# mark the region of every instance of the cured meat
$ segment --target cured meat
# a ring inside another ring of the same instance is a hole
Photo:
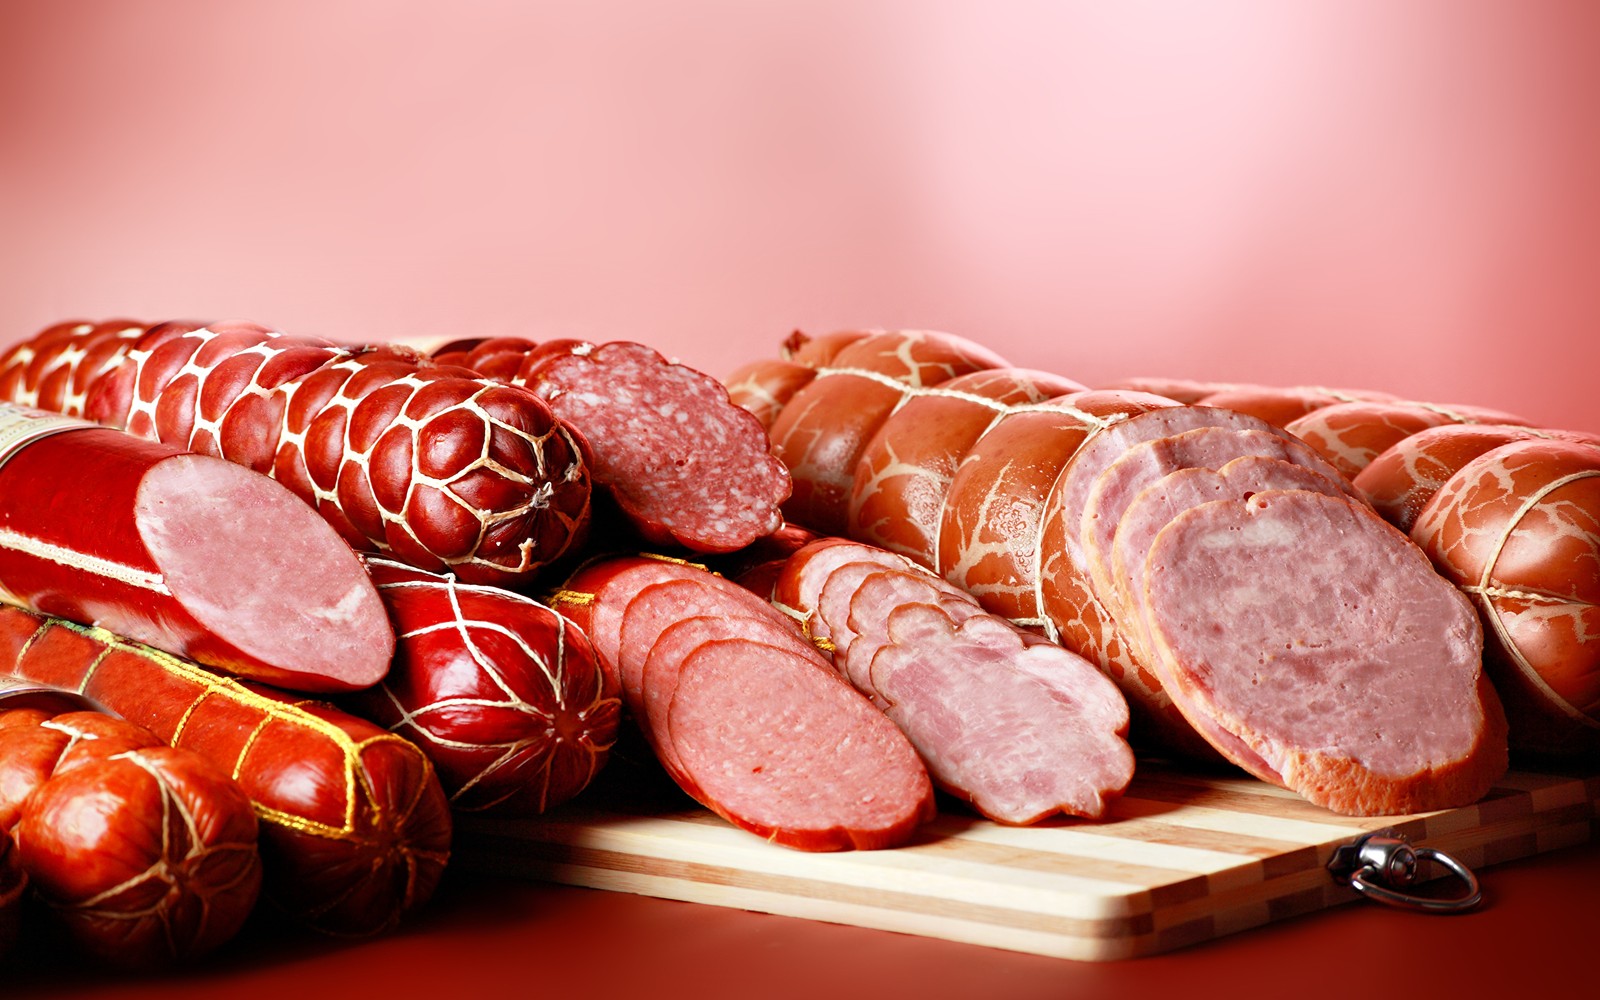
[[[13,830],[23,814],[24,806],[30,796],[73,760],[100,759],[132,750],[164,745],[160,739],[143,727],[96,712],[69,712],[34,720],[31,724],[8,723],[0,732],[0,829]]]
[[[104,961],[125,968],[149,970],[191,961],[214,950],[237,934],[255,904],[262,880],[255,816],[248,798],[227,774],[191,752],[163,746],[128,751],[62,768],[30,797],[15,832],[18,858],[33,888],[80,948]]]
[[[774,609],[752,593],[693,565],[667,560],[623,559],[615,569],[604,563],[584,568],[567,581],[554,603],[572,601],[589,615],[600,655],[613,661],[632,717],[641,725],[667,771],[687,793],[735,825],[787,846],[811,851],[885,847],[903,843],[933,812],[932,787],[913,749],[893,725],[837,677],[829,663]]]
[[[797,392],[817,376],[817,368],[780,359],[761,359],[736,369],[723,380],[731,402],[751,413],[763,427],[769,429],[777,416]]]
[[[1196,404],[1206,397],[1246,387],[1236,384],[1157,376],[1141,376],[1121,379],[1103,384],[1097,389],[1130,391],[1161,396],[1182,404]]]
[[[1600,449],[1570,442],[1530,439],[1495,447],[1464,464],[1422,508],[1411,534],[1442,574],[1472,600],[1484,622],[1488,670],[1507,707],[1513,749],[1549,756],[1600,755],[1600,534]]]
[[[1227,388],[1196,400],[1196,405],[1230,410],[1252,416],[1276,427],[1281,427],[1318,409],[1357,398],[1354,394],[1317,387],[1287,387],[1242,385]]]
[[[575,625],[541,603],[503,589],[465,584],[448,575],[431,573],[371,556],[365,562],[386,605],[398,637],[396,660],[381,684],[350,697],[351,710],[415,742],[431,760],[454,809],[515,814],[540,813],[584,790],[604,764],[616,736],[620,715],[619,690],[598,664],[592,643]]]
[[[1031,407],[1019,407],[999,417],[964,455],[946,490],[939,531],[938,572],[953,584],[975,596],[986,610],[1021,624],[1046,626],[1038,601],[1039,540],[1046,499],[1063,467],[1086,438],[1097,429],[1136,413],[1175,405],[1171,400],[1139,392],[1101,390],[1077,393]]]
[[[1402,531],[1410,532],[1419,513],[1438,490],[1472,459],[1509,442],[1547,437],[1547,432],[1522,427],[1495,425],[1451,424],[1421,431],[1399,441],[1376,457],[1356,478],[1355,485],[1369,497],[1375,510]]]
[[[0,960],[4,959],[18,937],[23,900],[27,887],[26,876],[18,862],[12,839],[7,831],[0,829]]]
[[[125,357],[129,345],[146,331],[147,325],[132,320],[112,320],[99,323],[69,322],[54,325],[32,338],[0,352],[0,399],[79,418],[86,415],[88,390]]]
[[[430,898],[448,857],[451,832],[449,805],[429,762],[411,742],[345,712],[260,685],[223,678],[195,664],[128,641],[108,632],[0,605],[0,673],[76,692],[152,732],[173,746],[193,750],[235,778],[252,801],[259,820],[265,895],[298,921],[316,929],[346,937],[386,932]]]
[[[1097,476],[1083,506],[1078,532],[1095,595],[1116,615],[1123,600],[1116,587],[1110,562],[1112,548],[1125,511],[1140,491],[1175,470],[1194,467],[1218,469],[1237,459],[1259,457],[1285,462],[1312,471],[1336,489],[1343,481],[1336,471],[1304,443],[1269,431],[1220,427],[1203,427],[1139,443],[1128,448]]]
[[[581,442],[533,394],[431,362],[406,347],[343,347],[321,338],[289,337],[251,323],[164,323],[117,343],[82,394],[85,415],[94,421],[269,473],[318,510],[354,548],[385,552],[423,568],[451,570],[475,583],[526,580],[580,541],[587,526],[590,480]],[[96,327],[80,324],[83,340],[93,340]]]
[[[1160,677],[1183,712],[1230,759],[1252,773],[1337,812],[1358,815],[1408,813],[1467,804],[1481,797],[1506,768],[1505,723],[1498,700],[1481,666],[1481,632],[1471,607],[1406,538],[1371,512],[1345,499],[1300,491],[1276,491],[1242,501],[1218,500],[1180,513],[1158,536],[1149,556],[1143,613]],[[1317,596],[1315,600],[1285,600],[1286,590]]]
[[[1432,427],[1458,423],[1522,424],[1526,422],[1509,414],[1462,406],[1451,407],[1399,401],[1352,401],[1322,407],[1287,424],[1285,429],[1303,440],[1322,455],[1345,477],[1353,480],[1379,455],[1407,437]]]
[[[809,851],[889,848],[906,843],[919,825],[935,817],[935,803],[927,772],[913,749],[893,724],[835,676],[798,653],[731,635],[722,640],[705,642],[682,654],[668,715],[671,742],[683,768],[701,792],[705,804],[728,821],[774,843]]]
[[[592,450],[595,481],[606,489],[634,529],[648,544],[675,544],[700,552],[730,552],[776,530],[783,522],[778,507],[790,495],[791,479],[783,464],[770,454],[770,443],[759,421],[731,403],[726,390],[713,378],[684,365],[671,363],[646,345],[624,342],[601,344],[558,342],[532,351],[511,384],[526,386],[548,402],[555,414],[582,434]]]
[[[1121,626],[1094,590],[1088,556],[1078,531],[1090,494],[1101,474],[1131,446],[1207,426],[1287,435],[1261,419],[1233,411],[1203,406],[1153,408],[1101,429],[1078,448],[1053,485],[1045,504],[1039,543],[1039,606],[1060,643],[1100,665],[1120,687],[1134,713],[1133,737],[1179,755],[1215,761],[1215,753],[1182,716],[1149,665],[1138,660]]]
[[[1343,495],[1339,486],[1319,472],[1275,458],[1251,456],[1230,460],[1216,469],[1192,467],[1175,470],[1139,491],[1123,512],[1111,542],[1110,575],[1113,613],[1135,646],[1141,662],[1151,658],[1139,607],[1145,587],[1148,553],[1160,531],[1183,511],[1211,501],[1227,499],[1243,501],[1266,491],[1292,489],[1323,493],[1332,496]]]
[[[960,337],[925,331],[876,332],[847,345],[833,358],[828,371],[797,392],[770,427],[773,452],[789,469],[794,482],[793,493],[782,509],[789,519],[827,535],[847,534],[853,474],[863,450],[892,411],[917,391],[974,371],[1008,367],[1002,358]]]
[[[393,637],[376,592],[354,554],[323,521],[280,485],[236,465],[80,422],[0,403],[0,451],[8,455],[0,466],[0,586],[13,601],[43,613],[100,625],[176,654],[196,659],[230,672],[294,689],[322,692],[364,688],[383,677],[393,651]]]
[[[853,474],[849,506],[850,537],[897,552],[927,567],[937,568],[940,526],[947,493],[958,464],[989,427],[1013,406],[1032,404],[1085,389],[1082,385],[1048,373],[1003,367],[958,376],[915,395],[889,415],[862,451]]]
[[[1114,686],[1088,662],[982,611],[976,601],[899,555],[861,543],[827,540],[805,547],[792,558],[775,591],[813,636],[833,649],[835,667],[899,726],[924,760],[935,783],[1001,823],[1031,823],[1053,813],[1097,817],[1130,780],[1134,760],[1124,740],[1128,708]]]

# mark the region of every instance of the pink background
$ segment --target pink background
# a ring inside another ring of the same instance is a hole
[[[716,375],[775,350],[787,331],[864,326],[940,328],[986,342],[1019,363],[1094,383],[1132,374],[1375,387],[1427,400],[1500,406],[1547,424],[1600,429],[1600,7],[1589,0],[1004,3],[681,0],[672,3],[52,2],[0,2],[0,343],[71,317],[241,318],[349,341],[510,334],[642,340]]]

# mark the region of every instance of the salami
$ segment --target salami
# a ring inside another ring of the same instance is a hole
[[[297,920],[316,929],[345,936],[376,934],[390,929],[429,898],[448,858],[451,830],[448,803],[429,762],[412,743],[342,711],[259,685],[220,676],[190,662],[128,641],[110,633],[0,605],[0,673],[76,692],[152,732],[173,746],[193,750],[234,777],[252,801],[259,820],[265,895]]]
[[[16,830],[18,858],[33,888],[84,951],[116,966],[144,970],[167,967],[199,958],[229,940],[239,931],[255,903],[262,879],[257,843],[257,822],[249,800],[227,774],[191,752],[164,747],[131,750],[62,769],[31,796]]]
[[[503,589],[462,583],[450,575],[432,573],[371,556],[365,562],[385,602],[398,637],[395,663],[381,684],[349,697],[350,709],[415,742],[431,759],[454,809],[515,814],[538,813],[567,800],[585,788],[603,766],[616,736],[620,710],[619,692],[599,666],[591,642],[575,625],[541,603]]]
[[[232,673],[294,689],[321,692],[356,689],[377,682],[388,668],[394,641],[380,600],[354,554],[324,522],[280,485],[237,465],[86,424],[0,403],[0,436],[14,435],[0,469],[0,587],[12,601],[46,614],[99,625],[178,655],[197,659]]]
[[[1179,515],[1158,536],[1149,556],[1142,611],[1161,679],[1186,717],[1230,759],[1260,778],[1294,790],[1312,802],[1338,812],[1359,815],[1410,813],[1465,804],[1479,799],[1506,768],[1505,722],[1498,699],[1482,669],[1481,631],[1471,607],[1408,540],[1370,511],[1343,498],[1289,490],[1203,504]],[[1285,593],[1299,590],[1317,600],[1284,600]],[[1227,608],[1225,622],[1214,619],[1215,608]]]
[[[131,320],[112,320],[99,323],[69,322],[56,324],[32,338],[0,352],[0,400],[77,417],[86,416],[89,389],[125,358],[128,346],[148,329],[147,325]]]
[[[1501,445],[1465,463],[1421,509],[1411,534],[1440,571],[1472,601],[1485,624],[1487,666],[1510,716],[1512,748],[1536,754],[1563,757],[1600,754],[1600,640],[1600,509],[1600,449],[1568,442],[1528,439]]]
[[[759,421],[730,402],[727,391],[712,377],[668,360],[649,347],[635,343],[554,342],[530,351],[510,384],[524,385],[545,400],[562,420],[579,431],[591,448],[595,481],[603,486],[647,545],[681,545],[699,553],[736,550],[777,529],[782,521],[778,506],[791,494],[788,470],[770,454],[769,441]]]

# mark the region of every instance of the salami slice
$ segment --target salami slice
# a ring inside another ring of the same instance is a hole
[[[811,851],[888,848],[907,843],[919,825],[935,816],[932,786],[922,762],[896,726],[840,680],[799,654],[738,637],[699,644],[680,665],[669,709],[669,730],[676,754],[709,808],[735,825],[780,845]]]
[[[1462,805],[1479,799],[1506,768],[1505,724],[1501,706],[1482,668],[1482,635],[1470,604],[1435,572],[1418,549],[1373,513],[1344,499],[1300,491],[1279,491],[1242,501],[1220,500],[1185,511],[1160,532],[1150,552],[1144,601],[1145,622],[1163,682],[1187,717],[1238,765],[1336,812],[1358,815],[1406,813]],[[1297,591],[1308,599],[1284,599]]]
[[[778,507],[791,493],[791,479],[783,464],[772,456],[765,428],[753,415],[734,405],[720,382],[692,368],[669,361],[647,346],[631,342],[550,344],[531,354],[511,384],[525,384],[548,403],[558,417],[583,435],[593,454],[593,479],[607,490],[630,523],[648,543],[681,545],[702,552],[731,552],[777,529],[782,522]]]

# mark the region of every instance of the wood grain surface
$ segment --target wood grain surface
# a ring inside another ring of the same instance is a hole
[[[1513,770],[1476,805],[1422,814],[1358,819],[1335,814],[1238,772],[1201,772],[1147,762],[1105,823],[1061,820],[1024,828],[1000,826],[948,806],[912,845],[888,851],[809,854],[774,846],[729,826],[644,769],[621,763],[580,799],[533,820],[465,817],[459,822],[454,864],[478,871],[801,917],[1071,959],[1106,960],[1155,954],[1360,898],[1325,869],[1336,846],[1386,828],[1461,860],[1491,886],[1493,864],[1591,841],[1600,825],[1600,777],[1592,769],[1561,774]],[[1451,896],[1461,885],[1454,878],[1439,878],[1418,891]]]

